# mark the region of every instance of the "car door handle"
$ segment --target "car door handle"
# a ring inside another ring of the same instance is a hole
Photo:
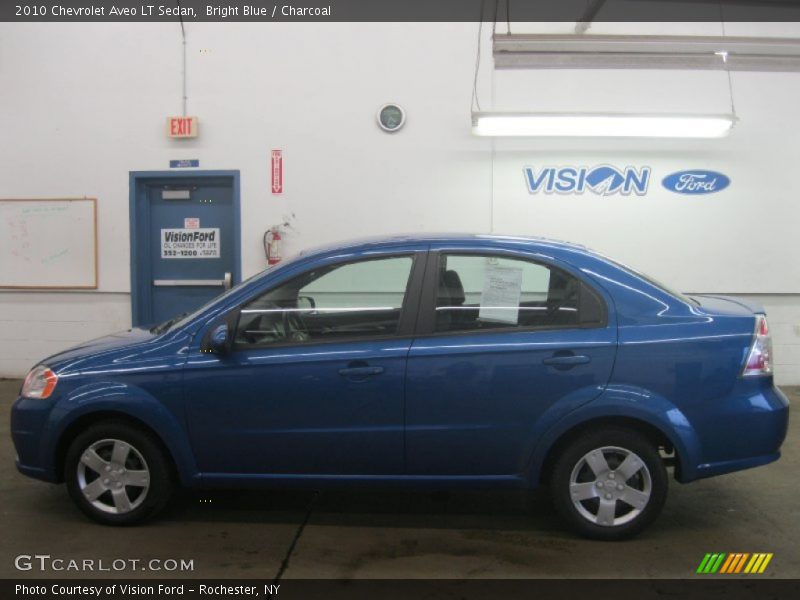
[[[351,367],[340,369],[339,374],[345,377],[367,377],[380,374],[384,372],[384,368],[377,366],[361,366],[357,367]]]
[[[543,359],[542,364],[549,366],[553,366],[565,368],[569,368],[583,364],[588,364],[591,360],[589,356],[583,355],[559,355]]]

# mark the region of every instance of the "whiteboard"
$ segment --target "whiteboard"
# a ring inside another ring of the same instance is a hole
[[[48,288],[97,289],[97,248],[96,199],[89,198],[76,199],[0,199],[0,288],[18,288],[25,289]]]

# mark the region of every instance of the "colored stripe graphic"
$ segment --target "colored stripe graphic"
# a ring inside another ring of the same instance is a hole
[[[697,569],[697,574],[737,574],[741,573],[748,574],[762,574],[773,557],[773,553],[707,553],[704,557]]]
[[[727,554],[724,553],[715,553],[711,554],[706,554],[703,560],[697,570],[697,573],[701,573],[705,574],[712,573],[712,574],[717,572]]]
[[[739,555],[737,554],[729,554],[727,559],[723,564],[720,570],[720,573],[728,573],[736,563],[736,561]]]
[[[773,553],[769,553],[767,554],[766,554],[765,558],[761,565],[759,570],[758,573],[763,573],[773,556]]]
[[[722,562],[726,555],[725,553],[720,553],[716,561],[711,567],[710,573],[716,573],[721,565]]]
[[[732,570],[731,572],[740,573],[748,557],[750,556],[749,553],[744,553],[736,566],[735,571]]]
[[[705,572],[705,568],[710,559],[711,555],[712,554],[706,553],[697,570],[696,573],[703,573]]]
[[[728,559],[722,564],[722,568],[718,571],[721,573],[727,573],[729,568],[731,568],[731,564],[736,563],[736,558],[740,555],[736,554],[729,554]]]
[[[730,555],[729,560],[720,572],[721,573],[729,573],[727,574],[737,573],[741,570],[745,562],[749,555],[749,553],[737,553]]]

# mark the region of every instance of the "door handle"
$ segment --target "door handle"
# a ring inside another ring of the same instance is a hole
[[[583,355],[577,355],[572,354],[568,355],[556,355],[542,360],[543,365],[552,366],[557,368],[566,369],[571,368],[578,365],[590,363],[591,360],[589,356]]]
[[[211,287],[216,287],[221,286],[226,290],[230,289],[232,285],[232,274],[226,271],[222,280],[214,279],[157,279],[153,280],[153,285],[157,287],[200,287],[204,286]]]
[[[339,374],[345,377],[367,377],[380,374],[384,372],[384,368],[377,366],[359,366],[355,367],[351,367],[340,369]]]
[[[217,287],[221,286],[225,287],[226,284],[226,280],[208,279],[153,279],[153,285],[157,287]],[[231,286],[229,284],[226,289]]]

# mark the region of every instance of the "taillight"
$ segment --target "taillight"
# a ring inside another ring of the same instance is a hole
[[[766,316],[758,314],[756,318],[754,338],[741,376],[760,376],[772,374],[772,343],[767,321]]]
[[[21,396],[29,398],[40,399],[46,399],[51,395],[55,388],[59,377],[48,367],[41,365],[31,370],[24,381],[21,392]]]

